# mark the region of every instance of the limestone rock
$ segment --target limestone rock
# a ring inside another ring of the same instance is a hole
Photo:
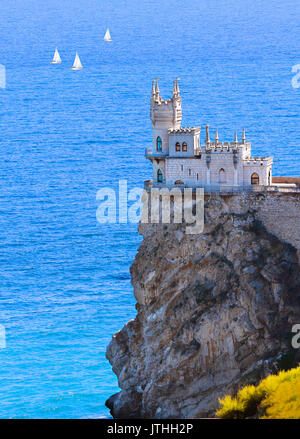
[[[280,360],[286,355],[294,356],[295,363],[299,354],[290,347],[290,335],[292,326],[300,321],[300,277],[299,263],[296,249],[272,235],[257,219],[254,212],[232,213],[219,197],[206,202],[204,233],[197,235],[186,235],[184,225],[159,225],[143,224],[139,229],[144,238],[131,269],[132,282],[137,303],[137,317],[125,325],[113,338],[107,349],[107,356],[118,378],[121,392],[109,398],[107,404],[115,418],[129,417],[162,418],[188,418],[213,416],[218,404],[218,396],[233,392],[247,383],[256,384],[261,378],[278,369]]]

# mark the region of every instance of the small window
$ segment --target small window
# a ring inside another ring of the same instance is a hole
[[[222,167],[219,172],[219,183],[222,184],[226,183],[226,173],[224,169]]]
[[[253,173],[251,176],[251,184],[254,185],[258,185],[259,183],[259,177],[257,173]]]
[[[181,150],[180,143],[178,142],[176,142],[175,149],[176,147],[176,151],[180,151]]]
[[[191,169],[189,169],[189,176],[191,176]]]
[[[181,165],[181,170],[183,173],[183,165]]]
[[[188,143],[184,142],[182,144],[182,151],[185,151],[186,153],[187,149],[187,144]]]
[[[156,140],[156,147],[157,151],[161,152],[162,150],[162,141],[160,137],[158,136]]]
[[[157,172],[157,182],[162,183],[163,179],[163,175],[161,170],[159,169]]]
[[[197,172],[197,178],[196,176],[198,182],[199,178],[199,174]]]

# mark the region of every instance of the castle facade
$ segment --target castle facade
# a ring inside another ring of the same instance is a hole
[[[173,93],[172,98],[165,100],[161,97],[157,79],[152,84],[152,94],[150,102],[150,113],[152,125],[152,148],[147,148],[145,152],[146,157],[153,163],[153,183],[158,186],[171,185],[214,186],[224,187],[229,186],[250,188],[254,185],[270,186],[272,182],[272,171],[273,157],[251,157],[251,143],[246,141],[245,130],[243,130],[242,141],[238,142],[237,132],[233,142],[219,142],[218,129],[212,142],[210,138],[209,128],[206,124],[205,140],[204,144],[200,145],[200,127],[181,127],[182,112],[180,92],[177,79],[173,83]]]

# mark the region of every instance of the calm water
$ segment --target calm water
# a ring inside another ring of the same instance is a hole
[[[299,43],[300,33],[299,23],[300,7],[294,0],[269,1],[237,0],[183,1],[91,0],[33,0],[1,1],[0,32],[0,62],[7,68],[7,90],[0,90],[0,182],[0,323],[7,328],[7,349],[0,349],[0,417],[38,417],[57,418],[108,417],[104,400],[118,390],[117,382],[105,357],[105,349],[111,337],[135,312],[129,269],[140,241],[136,225],[98,225],[96,219],[96,191],[103,186],[116,186],[119,179],[127,179],[129,187],[137,186],[151,176],[150,164],[143,159],[144,148],[150,145],[149,97],[152,77],[161,77],[160,86],[163,97],[170,96],[173,78],[179,77],[183,104],[183,125],[209,125],[219,128],[220,140],[233,140],[234,131],[246,128],[247,138],[253,142],[253,155],[274,155],[274,175],[299,175],[299,106],[300,90],[291,88],[292,66],[300,63]],[[70,72],[76,50],[85,68],[79,72]],[[64,64],[56,66],[48,64],[57,45]],[[103,43],[103,36],[109,25],[114,43]]]

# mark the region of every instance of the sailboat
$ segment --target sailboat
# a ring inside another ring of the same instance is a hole
[[[83,68],[79,57],[77,51],[76,54],[74,62],[72,67],[71,70],[81,70]]]
[[[51,62],[53,64],[60,64],[62,62],[61,59],[61,58],[57,49],[56,47],[55,52],[53,58]]]
[[[107,29],[104,37],[104,41],[112,41],[112,40],[109,29]]]

